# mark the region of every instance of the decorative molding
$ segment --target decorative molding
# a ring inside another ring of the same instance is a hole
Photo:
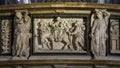
[[[113,65],[120,66],[120,61],[116,60],[9,60],[5,61],[0,61],[0,66],[3,65],[3,66],[6,65],[44,65],[42,64],[46,65],[50,64],[49,65],[55,64],[53,65],[63,64],[67,64],[71,65],[69,64],[76,65]]]
[[[0,10],[12,10],[25,9],[35,9],[40,8],[38,9],[47,8],[69,8],[74,9],[72,8],[76,9],[85,8],[88,9],[86,8],[91,9],[99,8],[102,9],[109,9],[116,10],[120,10],[120,6],[119,8],[120,5],[116,4],[101,4],[87,3],[79,2],[81,3],[75,2],[68,2],[62,3],[64,2],[60,2],[56,3],[44,3],[30,4],[17,5],[13,4],[15,5],[10,5],[0,6]]]

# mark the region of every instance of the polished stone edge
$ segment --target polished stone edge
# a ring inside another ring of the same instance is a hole
[[[91,10],[70,10],[60,9],[62,10],[58,9],[60,10],[55,9],[53,10],[49,9],[47,10],[30,10],[29,13],[32,14],[43,14],[41,15],[46,14],[53,14],[58,13],[71,14],[87,14],[87,15],[91,14]],[[5,13],[0,13],[0,16],[9,16],[13,15],[13,12],[3,12]],[[120,16],[120,13],[118,12],[108,11],[112,14],[110,15]],[[48,10],[49,10],[49,11],[48,12]]]
[[[30,4],[17,5],[13,4],[15,5],[8,5],[2,6],[4,5],[0,6],[0,10],[13,10],[26,9],[33,9],[34,8],[35,9],[40,8],[38,9],[47,8],[78,8],[78,9],[82,8],[86,9],[85,8],[87,9],[88,8],[92,9],[90,8],[96,9],[94,8],[106,9],[119,10],[120,10],[120,5],[118,4],[101,4],[87,3],[79,2],[81,3],[75,2],[60,2],[56,3],[44,3]]]
[[[7,61],[0,61],[0,65],[23,65],[21,64],[28,65],[37,65],[40,64],[38,65],[47,64],[66,64],[79,65],[116,65],[120,66],[120,61],[110,60],[11,60]]]

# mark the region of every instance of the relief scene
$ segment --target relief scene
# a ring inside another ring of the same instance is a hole
[[[86,51],[84,50],[85,48],[84,44],[85,42],[84,38],[85,30],[85,21],[84,23],[83,18],[65,18],[58,17],[54,18],[35,18],[34,21],[34,36],[33,34],[34,38],[34,52],[51,52],[49,51],[60,52],[60,51],[67,52],[67,51],[70,52],[72,51],[75,52],[73,51],[78,52]]]

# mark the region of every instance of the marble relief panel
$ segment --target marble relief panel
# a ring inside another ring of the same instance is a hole
[[[119,28],[120,30],[119,19],[111,19],[110,21],[111,25],[110,29],[111,35],[111,51],[112,53],[116,53],[119,52],[120,54],[120,42],[119,44],[120,40],[120,32]]]
[[[83,49],[85,49],[84,45],[85,41],[84,39],[85,29],[85,21],[84,23],[83,18],[65,18],[57,17],[55,18],[34,18],[34,28],[33,32],[34,30],[33,34],[34,32],[33,38],[34,36],[33,45],[33,49],[34,47],[33,51],[36,52],[87,52]]]
[[[1,25],[0,29],[1,33],[0,35],[1,39],[1,44],[2,44],[1,48],[1,52],[2,54],[6,53],[10,53],[11,49],[11,20],[7,19],[3,19],[2,21],[1,19],[1,24],[0,25]]]

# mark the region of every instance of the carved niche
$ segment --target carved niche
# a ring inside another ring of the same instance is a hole
[[[33,47],[34,46],[33,48],[34,52],[85,52],[84,47],[85,49],[84,44],[85,40],[84,42],[85,26],[85,24],[83,20],[83,18],[65,18],[57,17],[55,18],[35,18],[34,21],[34,38],[33,45],[34,43]]]
[[[11,51],[11,20],[7,19],[3,19],[2,21],[1,19],[1,27],[0,28],[1,32],[0,37],[1,37],[1,41],[0,41],[2,45],[1,48],[1,53],[3,54],[12,52]]]
[[[119,45],[120,39],[119,41],[120,37],[120,27],[118,26],[120,26],[119,22],[120,24],[119,19],[110,19],[111,27],[110,26],[110,30],[111,44],[111,51],[112,53],[116,53],[120,52],[120,43]]]

